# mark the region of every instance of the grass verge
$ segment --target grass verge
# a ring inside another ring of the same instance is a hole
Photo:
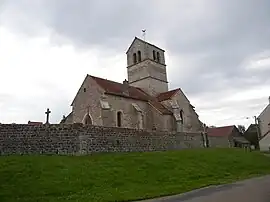
[[[257,152],[246,152],[242,150],[232,149],[197,149],[191,150],[161,152],[97,154],[89,156],[83,156],[79,157],[71,156],[0,156],[0,201],[45,202],[78,201],[82,202],[97,201],[125,201],[143,199],[175,194],[210,185],[226,183],[270,173],[270,158]]]

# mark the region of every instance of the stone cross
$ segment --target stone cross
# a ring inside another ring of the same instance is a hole
[[[48,107],[46,113],[45,111],[46,117],[46,124],[49,124],[49,115],[51,112]]]

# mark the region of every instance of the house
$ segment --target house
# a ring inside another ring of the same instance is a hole
[[[270,145],[270,97],[268,98],[269,102],[268,104],[260,114],[258,117],[258,121],[260,132],[260,136],[259,140],[260,150],[263,151],[269,151]]]
[[[251,124],[244,133],[245,134],[243,134],[246,139],[250,142],[251,146],[254,146],[255,149],[259,149],[259,135],[258,137],[259,128],[258,124]]]
[[[229,126],[217,127],[207,128],[207,134],[209,142],[209,146],[212,147],[242,147],[249,147],[250,144],[248,140],[246,140],[235,125],[233,125]]]
[[[168,89],[167,68],[165,61],[165,57],[164,50],[136,37],[133,41],[126,52],[127,58],[127,71],[128,79],[120,83],[91,75],[86,76],[71,105],[72,109],[71,113],[61,121],[62,124],[79,123],[110,127],[118,127],[139,129],[148,130],[173,131],[202,131],[202,124],[199,117],[190,101],[184,93],[181,88],[170,90]]]

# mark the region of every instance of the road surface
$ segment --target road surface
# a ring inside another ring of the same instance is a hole
[[[187,193],[174,196],[166,197],[158,199],[146,200],[142,202],[270,202],[270,175],[262,177],[254,178],[239,182],[231,184],[217,186],[213,186],[205,188],[192,191]]]

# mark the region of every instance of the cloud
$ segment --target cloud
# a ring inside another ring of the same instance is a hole
[[[11,83],[8,78],[20,79],[21,74],[30,81],[23,84],[26,88],[33,90],[33,82],[35,82],[35,93],[41,96],[44,92],[49,92],[51,97],[54,96],[53,92],[66,91],[66,97],[56,102],[61,106],[68,100],[72,100],[86,73],[92,73],[118,81],[122,81],[126,75],[125,52],[135,35],[140,36],[142,29],[147,29],[146,39],[166,50],[168,77],[170,81],[170,88],[181,87],[196,107],[199,113],[208,115],[202,115],[203,121],[211,123],[227,124],[228,120],[224,121],[222,117],[234,117],[231,121],[236,120],[243,112],[254,115],[259,113],[262,106],[266,104],[269,90],[270,59],[270,14],[269,10],[270,4],[269,0],[244,0],[234,1],[208,0],[198,1],[194,0],[186,1],[173,0],[169,1],[155,0],[145,1],[141,0],[129,2],[122,0],[113,1],[61,0],[55,1],[51,0],[23,1],[10,0],[0,2],[0,26],[9,32],[1,42],[5,43],[0,49],[5,55],[0,64],[15,69],[6,74],[5,82]],[[227,105],[224,101],[243,91],[245,92],[241,101],[243,108],[239,111],[239,101],[231,100]],[[216,117],[208,114],[217,108],[224,109],[216,121]],[[257,93],[261,88],[266,89],[263,94]],[[27,70],[18,68],[22,63]],[[254,110],[252,104],[256,100],[257,104]],[[0,93],[6,93],[7,89],[1,89]],[[58,85],[59,89],[52,89],[54,85]],[[11,74],[15,71],[21,73],[17,75]],[[16,35],[8,42],[11,35]],[[114,75],[116,68],[119,75]],[[68,111],[62,107],[60,111]],[[29,80],[31,75],[35,76]],[[23,46],[20,41],[24,41]]]

